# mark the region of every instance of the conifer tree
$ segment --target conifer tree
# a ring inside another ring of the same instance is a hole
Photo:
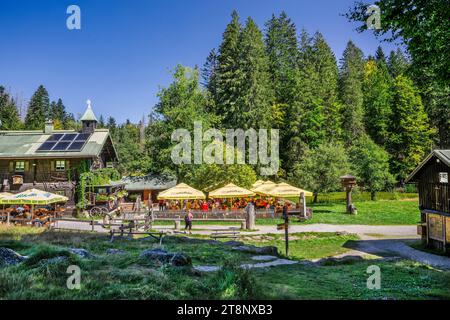
[[[36,92],[33,95],[28,105],[27,114],[25,118],[25,128],[29,130],[36,130],[43,129],[47,117],[50,113],[50,105],[48,93],[44,86],[40,85]]]
[[[4,87],[0,86],[0,130],[16,130],[21,129],[22,125],[18,110],[15,101],[11,97],[6,91]]]
[[[338,140],[341,138],[342,132],[340,111],[341,113],[341,105],[338,100],[338,68],[336,59],[334,54],[321,33],[317,31],[313,38],[312,47],[312,62],[314,65],[317,75],[317,84],[314,86],[315,88],[316,95],[323,107],[323,126],[324,134],[328,139]]]
[[[364,74],[364,121],[366,130],[370,137],[378,144],[385,147],[389,139],[389,135],[391,116],[391,84],[392,80],[385,67],[383,60],[377,61],[369,59],[365,65]]]
[[[242,28],[237,11],[233,11],[232,16],[232,20],[227,26],[223,36],[222,42],[219,48],[219,54],[217,58],[218,63],[217,68],[216,85],[217,95],[215,99],[215,113],[223,117],[225,121],[229,122],[231,117],[230,114],[238,112],[237,101],[240,95],[240,90],[242,83],[242,76],[239,71],[240,37]]]
[[[339,86],[340,86],[340,98],[343,105],[342,115],[343,117],[342,121],[344,130],[343,134],[346,145],[350,145],[365,133],[363,119],[364,114],[363,109],[363,86],[364,69],[363,52],[351,41],[349,41],[341,59]]]
[[[428,116],[424,110],[421,98],[411,79],[403,75],[401,75],[394,79],[391,124],[391,133],[389,141],[388,150],[391,156],[391,169],[398,181],[403,182],[408,175],[420,162],[426,153],[430,151],[432,147],[431,137],[435,132],[430,128]]]

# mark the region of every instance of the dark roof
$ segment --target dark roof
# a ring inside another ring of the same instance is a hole
[[[129,191],[156,190],[165,190],[176,186],[177,182],[175,178],[167,175],[158,175],[150,174],[145,176],[129,177],[125,177],[121,180],[125,185],[125,189]]]
[[[110,138],[109,131],[106,129],[97,129],[89,138],[87,142],[80,151],[70,152],[37,152],[37,150],[52,134],[59,133],[76,133],[72,130],[55,130],[50,133],[44,133],[41,131],[0,131],[0,159],[4,159],[49,158],[61,157],[66,158],[87,158],[99,156],[105,144]]]
[[[406,183],[415,182],[414,179],[416,175],[422,168],[425,165],[432,159],[435,157],[437,158],[449,167],[450,167],[450,150],[433,150],[426,158],[425,160],[420,163],[408,177],[406,180]]]

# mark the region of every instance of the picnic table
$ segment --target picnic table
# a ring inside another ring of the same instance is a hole
[[[231,227],[227,229],[214,229],[212,235],[211,233],[211,238],[215,240],[219,239],[220,238],[230,238],[235,240],[239,238],[240,234],[239,228],[233,227]]]

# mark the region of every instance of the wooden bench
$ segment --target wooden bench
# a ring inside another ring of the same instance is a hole
[[[114,240],[114,235],[118,235],[122,237],[126,234],[130,236],[131,235],[147,235],[153,238],[158,241],[160,245],[162,244],[162,240],[163,238],[166,234],[167,233],[161,230],[159,231],[137,231],[136,228],[136,224],[133,222],[131,222],[127,224],[119,224],[121,225],[116,224],[114,225],[119,227],[117,229],[111,228],[110,232],[111,238],[111,242],[115,241]],[[128,232],[125,231],[128,230]]]
[[[227,229],[215,229],[211,235],[211,238],[215,240],[223,238],[230,238],[235,240],[239,238],[240,234],[239,229],[237,228],[231,228]]]

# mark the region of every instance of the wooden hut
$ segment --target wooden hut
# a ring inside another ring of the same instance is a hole
[[[418,228],[418,232],[429,246],[445,250],[450,243],[450,187],[449,183],[450,169],[450,150],[434,150],[410,175],[405,182],[409,183],[413,183],[417,184],[419,195],[419,208],[421,212],[421,223]]]

